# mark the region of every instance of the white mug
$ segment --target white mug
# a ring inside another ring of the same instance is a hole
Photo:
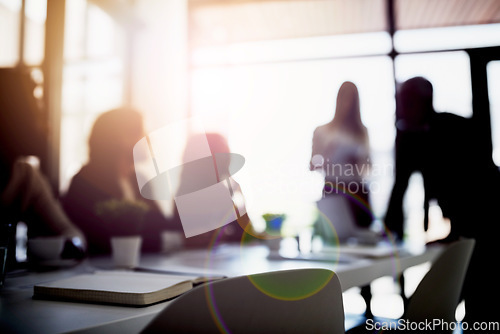
[[[142,242],[142,236],[116,236],[111,238],[111,244],[113,260],[116,267],[127,268],[132,268],[137,267],[139,263],[140,253]]]

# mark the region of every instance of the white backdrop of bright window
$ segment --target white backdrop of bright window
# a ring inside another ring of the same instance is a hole
[[[112,17],[96,6],[85,0],[71,0],[66,3],[65,38],[62,95],[60,180],[60,190],[64,193],[68,186],[72,177],[88,159],[88,136],[96,118],[103,112],[119,107],[123,104],[124,69],[123,52],[124,39],[123,29],[114,21]]]
[[[464,51],[432,52],[428,51],[466,47],[495,45],[500,24],[480,27],[443,28],[398,32],[394,45],[398,51],[424,51],[428,53],[399,55],[393,64],[388,56],[365,56],[371,54],[389,53],[388,37],[382,33],[323,37],[281,41],[271,41],[194,50],[192,61],[195,67],[191,75],[191,97],[192,115],[203,118],[207,131],[217,131],[227,136],[232,150],[245,156],[247,165],[235,176],[241,183],[252,220],[258,222],[262,214],[268,212],[285,212],[294,226],[298,227],[312,223],[320,183],[308,170],[314,128],[331,120],[334,114],[337,91],[343,81],[352,80],[359,88],[362,120],[369,132],[372,163],[380,172],[370,174],[372,185],[371,202],[375,217],[383,219],[393,182],[395,86],[394,78],[400,83],[414,76],[425,76],[434,85],[434,105],[437,112],[445,111],[468,117],[472,115],[472,99],[469,58]],[[413,204],[406,211],[422,211],[422,188],[413,177],[406,202]],[[480,39],[471,37],[479,30],[487,37]],[[333,58],[355,56],[351,58],[335,59]]]
[[[392,151],[395,133],[394,126],[394,86],[391,61],[389,57],[368,57],[362,58],[335,60],[297,61],[263,64],[202,68],[194,70],[192,76],[192,104],[193,116],[202,118],[207,132],[218,132],[227,136],[232,151],[243,155],[246,160],[245,166],[235,177],[242,187],[251,218],[257,225],[262,213],[287,213],[289,225],[299,227],[313,223],[315,211],[315,202],[321,194],[322,182],[309,168],[313,132],[316,127],[330,121],[334,116],[336,96],[341,83],[348,80],[357,84],[360,94],[362,121],[368,128],[372,153],[372,163],[392,173]],[[391,174],[374,181],[379,183],[372,200],[376,216],[383,213],[392,182]]]

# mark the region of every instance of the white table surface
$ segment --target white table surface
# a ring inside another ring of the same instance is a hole
[[[56,333],[77,331],[83,333],[97,332],[102,333],[137,333],[159,312],[169,303],[169,301],[142,308],[54,301],[36,300],[32,299],[34,285],[40,283],[101,269],[111,269],[111,258],[90,258],[74,267],[47,272],[27,273],[16,276],[10,275],[6,279],[4,288],[0,290],[0,333]],[[211,274],[233,276],[280,270],[302,268],[326,268],[334,271],[338,276],[344,291],[352,287],[365,285],[377,278],[385,276],[395,276],[407,268],[433,260],[441,253],[442,247],[430,247],[418,253],[404,252],[396,255],[380,258],[358,258],[348,262],[289,260],[272,260],[268,258],[269,250],[264,246],[242,247],[238,245],[220,247],[215,250],[193,250],[161,255],[142,255],[140,267],[158,270],[198,274]]]

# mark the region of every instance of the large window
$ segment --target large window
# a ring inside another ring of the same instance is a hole
[[[344,80],[353,81],[358,87],[360,95],[362,119],[369,132],[372,164],[379,169],[372,175],[376,188],[376,196],[372,196],[372,203],[376,217],[383,215],[392,184],[392,152],[395,134],[394,125],[394,85],[391,60],[388,56],[293,61],[294,53],[278,51],[278,55],[287,57],[287,61],[277,61],[277,52],[270,52],[270,43],[256,43],[252,49],[251,43],[245,46],[246,52],[237,53],[243,46],[234,46],[230,66],[213,66],[218,59],[211,54],[211,66],[198,66],[192,73],[192,116],[201,117],[207,131],[219,132],[227,136],[232,150],[246,157],[246,165],[235,177],[241,184],[252,220],[258,225],[262,214],[269,212],[287,213],[287,223],[298,228],[313,223],[315,215],[315,202],[321,194],[322,183],[309,170],[313,130],[318,126],[330,121],[334,116],[337,91]],[[364,36],[370,42],[372,35],[352,35],[352,41],[358,41],[357,53],[370,53],[369,46],[362,50]],[[288,48],[288,51],[303,49],[312,43],[306,39],[301,42],[295,41],[296,49]],[[260,62],[244,64],[253,55],[259,55]],[[317,47],[318,55],[324,55],[326,48]],[[277,45],[292,45],[292,42],[276,42]],[[198,63],[203,52],[195,53]],[[307,56],[316,58],[310,49]],[[269,62],[262,58],[267,51]],[[381,44],[376,44],[376,51],[380,51]],[[336,49],[330,46],[330,52]]]
[[[47,0],[25,0],[25,15],[26,19],[25,24],[24,47],[24,62],[28,65],[34,66],[35,65],[39,65],[43,62],[45,47],[45,25],[47,4]]]
[[[0,0],[0,41],[1,45],[0,52],[0,67],[12,67],[18,65],[33,67],[41,66],[44,56],[46,9],[47,5],[46,0],[25,0],[23,6],[23,0]]]
[[[62,97],[60,180],[60,187],[63,192],[67,187],[71,178],[87,160],[87,143],[89,134],[94,121],[100,113],[121,106],[123,101],[124,71],[123,53],[124,45],[124,34],[121,28],[114,19],[98,7],[83,0],[68,0],[66,4],[65,37]]]
[[[362,120],[369,130],[372,162],[380,173],[369,175],[376,191],[371,198],[375,217],[383,219],[393,182],[393,168],[395,85],[415,76],[424,76],[434,85],[434,107],[439,112],[449,112],[465,117],[472,117],[472,100],[470,67],[467,53],[456,49],[497,44],[500,25],[462,27],[399,31],[395,37],[394,46],[401,54],[395,57],[394,65],[388,55],[391,49],[389,35],[384,33],[358,34],[241,43],[196,47],[192,50],[191,99],[192,114],[203,118],[208,131],[217,131],[227,136],[232,150],[245,156],[247,165],[235,176],[241,181],[251,218],[258,222],[262,214],[268,212],[285,212],[292,219],[288,221],[299,226],[310,223],[313,216],[316,181],[308,171],[312,134],[315,127],[328,121],[334,116],[336,92],[343,80],[350,80],[357,84],[360,92]],[[422,236],[423,189],[418,174],[411,179],[406,199],[408,216],[413,217],[411,224]],[[492,127],[497,123],[493,114]],[[479,31],[482,37],[474,38]]]
[[[0,67],[8,67],[15,66],[19,60],[19,52],[20,35],[19,31],[20,23],[21,0],[0,0],[0,39],[1,43],[0,54]]]

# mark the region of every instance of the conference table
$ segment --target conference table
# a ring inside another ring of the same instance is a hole
[[[324,268],[334,271],[340,280],[343,292],[355,286],[363,286],[378,278],[386,276],[396,276],[408,268],[434,260],[443,251],[443,246],[433,245],[414,250],[404,246],[381,245],[366,247],[354,247],[344,246],[322,253],[295,254],[272,251],[264,244],[245,245],[228,244],[217,247],[194,250],[186,250],[165,254],[142,254],[139,267],[134,270],[163,274],[220,275],[229,277],[281,270],[304,268]],[[112,257],[95,257],[86,259],[75,265],[62,266],[58,270],[14,272],[8,275],[5,282],[4,288],[0,290],[0,328],[2,333],[61,333],[66,332],[89,333],[138,333],[164,308],[168,305],[168,301],[145,307],[132,307],[59,301],[37,300],[33,299],[33,285],[98,270],[113,270]]]

